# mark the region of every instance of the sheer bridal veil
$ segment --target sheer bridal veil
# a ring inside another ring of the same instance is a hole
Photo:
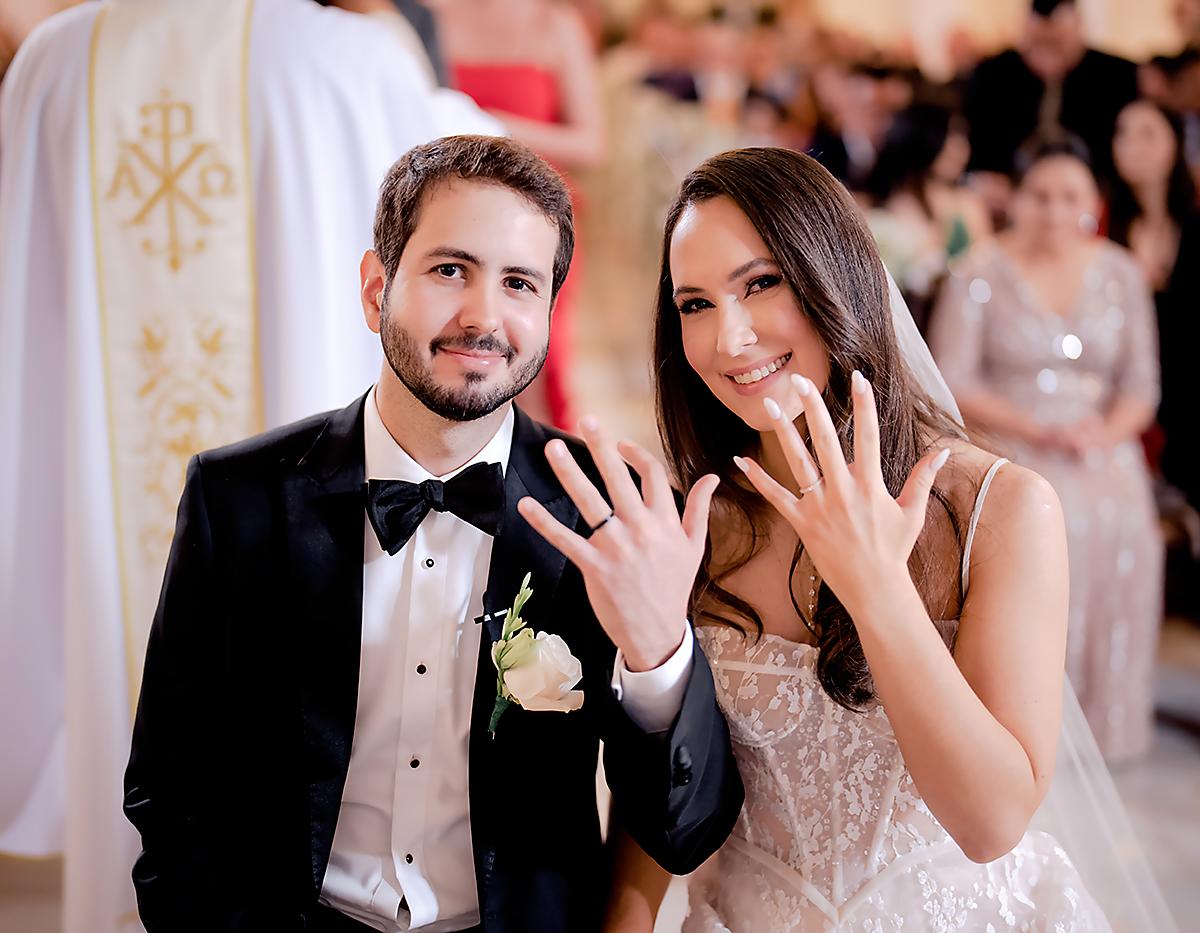
[[[1075,864],[1090,893],[1101,906],[1115,932],[1150,931],[1169,933],[1178,930],[1150,870],[1144,847],[1138,839],[1069,681],[1064,675],[1062,718],[1055,775],[1048,795],[1034,817],[1031,829],[1051,834]],[[913,376],[929,397],[961,426],[964,420],[955,400],[913,320],[904,299],[889,272],[888,277],[893,323],[900,351]]]

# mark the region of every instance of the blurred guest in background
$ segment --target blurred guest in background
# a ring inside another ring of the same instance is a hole
[[[1184,157],[1194,180],[1200,177],[1200,49],[1188,47],[1175,56],[1157,56],[1138,70],[1143,95],[1160,103],[1179,114],[1183,125]]]
[[[1192,368],[1200,336],[1200,309],[1200,215],[1197,210],[1196,189],[1185,160],[1183,125],[1178,115],[1153,102],[1142,100],[1127,105],[1118,118],[1112,153],[1116,170],[1109,207],[1108,236],[1133,252],[1153,290],[1157,314],[1162,375],[1162,394],[1157,421],[1163,433],[1161,467],[1165,480],[1185,493],[1192,508],[1200,508],[1200,438],[1196,429],[1198,392]]]
[[[931,346],[970,426],[990,434],[1003,452],[1049,479],[1060,496],[1067,522],[1071,573],[1067,669],[1103,753],[1113,763],[1145,754],[1151,738],[1153,667],[1162,607],[1163,546],[1139,435],[1152,421],[1159,394],[1156,334],[1150,293],[1137,260],[1125,250],[1094,235],[1101,198],[1081,142],[1062,137],[1021,153],[1020,176],[1011,202],[1012,225],[995,242],[972,254],[949,280],[931,323]]]
[[[713,126],[733,129],[739,121],[742,107],[751,84],[751,77],[748,66],[749,38],[744,23],[724,6],[714,5],[694,31],[695,46],[693,61],[693,69],[699,100],[706,118]]]
[[[954,110],[961,113],[963,104],[970,81],[984,54],[977,39],[966,29],[960,26],[950,30],[945,36],[945,53],[949,64],[951,75],[943,85],[944,91],[954,103]]]
[[[648,0],[642,7],[631,25],[625,40],[606,54],[610,69],[615,61],[620,61],[622,72],[628,71],[638,73],[646,85],[660,90],[676,100],[693,102],[699,99],[692,70],[693,50],[691,41],[692,26],[673,11],[667,0]]]
[[[971,170],[988,174],[983,180],[991,208],[1001,211],[1009,188],[1005,179],[1013,167],[1013,156],[1022,143],[1036,132],[1046,134],[1063,128],[1081,137],[1096,158],[1097,174],[1106,178],[1109,172],[1109,145],[1118,111],[1138,94],[1136,66],[1130,62],[1085,46],[1080,18],[1075,0],[1034,0],[1020,44],[980,63],[968,84],[964,111],[970,126]]]
[[[743,146],[787,146],[789,141],[788,122],[789,115],[786,107],[781,101],[770,94],[751,87],[747,93],[741,107],[741,121],[740,141]]]
[[[546,0],[444,0],[436,5],[442,40],[454,84],[501,121],[509,132],[567,175],[600,163],[605,154],[602,107],[593,45],[582,16],[572,5]],[[579,278],[582,256],[578,246],[572,272],[558,298],[549,354],[541,375],[518,399],[529,416],[562,427],[572,427],[569,378],[574,340],[572,324],[574,296]]]
[[[747,38],[746,61],[752,91],[783,104],[794,99],[800,91],[804,80],[799,61],[790,53],[789,40],[780,23],[778,7],[764,4],[757,12]]]
[[[866,217],[885,264],[897,281],[922,332],[934,297],[949,263],[991,234],[991,220],[977,194],[960,184],[970,154],[965,124],[947,108],[933,103],[917,103],[897,114],[885,138],[876,165],[865,186],[873,204]]]
[[[881,146],[895,113],[912,103],[913,88],[906,73],[890,64],[857,61],[847,64],[830,63],[816,75],[814,89],[818,98],[821,119],[807,151],[852,191],[861,191],[875,166]]]

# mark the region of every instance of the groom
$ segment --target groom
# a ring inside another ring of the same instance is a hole
[[[694,869],[725,840],[741,805],[742,790],[710,674],[686,621],[687,600],[703,548],[711,486],[698,483],[680,520],[663,475],[638,449],[622,448],[643,474],[643,500],[613,444],[585,420],[586,446],[531,421],[510,403],[546,359],[551,309],[572,257],[573,225],[569,196],[555,172],[525,147],[500,137],[449,137],[411,150],[392,167],[380,192],[373,249],[361,261],[362,304],[387,356],[378,384],[351,405],[192,459],[149,645],[126,782],[125,811],[143,837],[133,876],[142,920],[149,933],[402,930],[573,933],[599,929],[608,884],[594,791],[599,738],[604,739],[606,773],[623,826],[661,865],[678,874]],[[521,614],[531,630],[559,635],[582,666],[583,707],[562,713],[561,678],[548,678],[542,701],[510,706],[488,734],[498,684],[491,647],[527,573],[533,593]]]

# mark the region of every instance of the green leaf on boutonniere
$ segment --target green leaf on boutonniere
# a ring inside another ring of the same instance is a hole
[[[523,579],[518,593],[511,608],[506,613],[500,639],[493,643],[491,656],[497,671],[497,695],[487,730],[494,739],[499,719],[513,702],[504,681],[505,671],[520,664],[536,649],[534,632],[526,627],[520,616],[525,604],[532,595],[531,583],[531,573],[527,573]]]
[[[512,606],[506,613],[505,620],[502,631],[501,640],[506,640],[526,624],[520,616],[525,604],[532,595],[532,590],[529,585],[531,580],[531,573],[527,573],[523,579],[521,586]]]

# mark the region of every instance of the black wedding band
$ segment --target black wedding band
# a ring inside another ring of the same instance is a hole
[[[615,511],[611,511],[599,522],[593,526],[590,527],[589,536],[593,535],[607,524],[615,515]]]

